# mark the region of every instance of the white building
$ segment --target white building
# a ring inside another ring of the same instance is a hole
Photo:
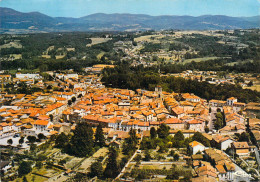
[[[227,105],[233,106],[232,105],[237,102],[237,99],[233,97],[229,98],[227,100]]]
[[[17,73],[16,76],[16,78],[21,79],[41,79],[42,77],[38,74],[25,74]]]
[[[189,142],[189,147],[192,152],[193,155],[199,152],[203,152],[205,150],[205,146],[199,142],[195,141],[194,141],[190,143]]]

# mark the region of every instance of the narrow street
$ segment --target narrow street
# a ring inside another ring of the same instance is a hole
[[[141,142],[138,144],[138,145],[137,149],[130,159],[126,164],[124,168],[122,169],[120,173],[115,179],[115,180],[112,181],[118,180],[116,179],[120,179],[120,178],[125,172],[127,168],[128,170],[128,167],[131,162],[135,157],[137,154],[137,152],[140,148],[140,144]],[[142,141],[143,136],[143,132],[141,135],[141,140],[140,141]]]

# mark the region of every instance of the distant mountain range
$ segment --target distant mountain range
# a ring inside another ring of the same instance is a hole
[[[109,14],[99,13],[86,16],[79,18],[51,17],[38,12],[22,13],[9,8],[4,8],[0,7],[0,25],[1,33],[8,32],[20,33],[37,32],[47,32],[70,31],[120,31],[153,30],[171,29],[192,30],[206,30],[239,29],[260,28],[260,16],[248,17],[232,17],[220,15],[205,15],[196,17],[190,16],[172,16],[168,15],[160,16],[153,16],[141,14]]]

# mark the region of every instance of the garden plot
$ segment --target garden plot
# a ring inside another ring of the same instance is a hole
[[[88,158],[84,160],[77,170],[77,171],[85,173],[89,172],[89,169],[92,163],[96,161],[101,157],[104,158],[106,155],[107,157],[108,152],[109,152],[108,148],[104,148],[106,147],[99,149],[95,154],[94,152],[93,156]]]

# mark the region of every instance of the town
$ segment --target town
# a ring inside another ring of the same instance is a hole
[[[22,34],[0,34],[0,80],[1,88],[0,101],[1,181],[8,181],[128,181],[230,181],[259,181],[260,108],[259,41],[259,29],[239,29],[235,30],[217,30],[189,31],[175,30],[123,32],[77,32]]]
[[[135,90],[110,88],[103,85],[97,72],[109,67],[113,69],[113,65],[102,65],[98,64],[87,69],[88,74],[47,72],[51,81],[47,80],[39,74],[26,74],[16,73],[15,78],[11,75],[1,75],[2,85],[0,114],[1,118],[0,130],[1,138],[1,169],[4,175],[3,180],[14,180],[17,176],[27,175],[27,179],[31,181],[62,181],[77,177],[80,175],[88,179],[92,177],[102,177],[103,168],[111,164],[105,160],[111,156],[109,147],[114,147],[119,153],[117,159],[120,163],[118,169],[111,172],[111,178],[130,180],[137,179],[179,179],[197,181],[217,181],[249,181],[259,178],[258,166],[260,161],[258,151],[258,143],[260,134],[259,127],[259,103],[241,103],[237,98],[231,97],[226,100],[207,100],[191,93],[180,93],[163,91],[160,85],[155,86],[155,91],[140,89]],[[91,155],[74,157],[64,150],[66,141],[77,130],[77,126],[83,123],[88,124],[95,134],[101,128],[104,142],[100,147],[96,146]],[[8,94],[5,89],[24,89],[32,93],[24,94]],[[101,165],[101,172],[96,169]],[[131,139],[136,141],[131,145]],[[37,87],[43,91],[37,91]]]

